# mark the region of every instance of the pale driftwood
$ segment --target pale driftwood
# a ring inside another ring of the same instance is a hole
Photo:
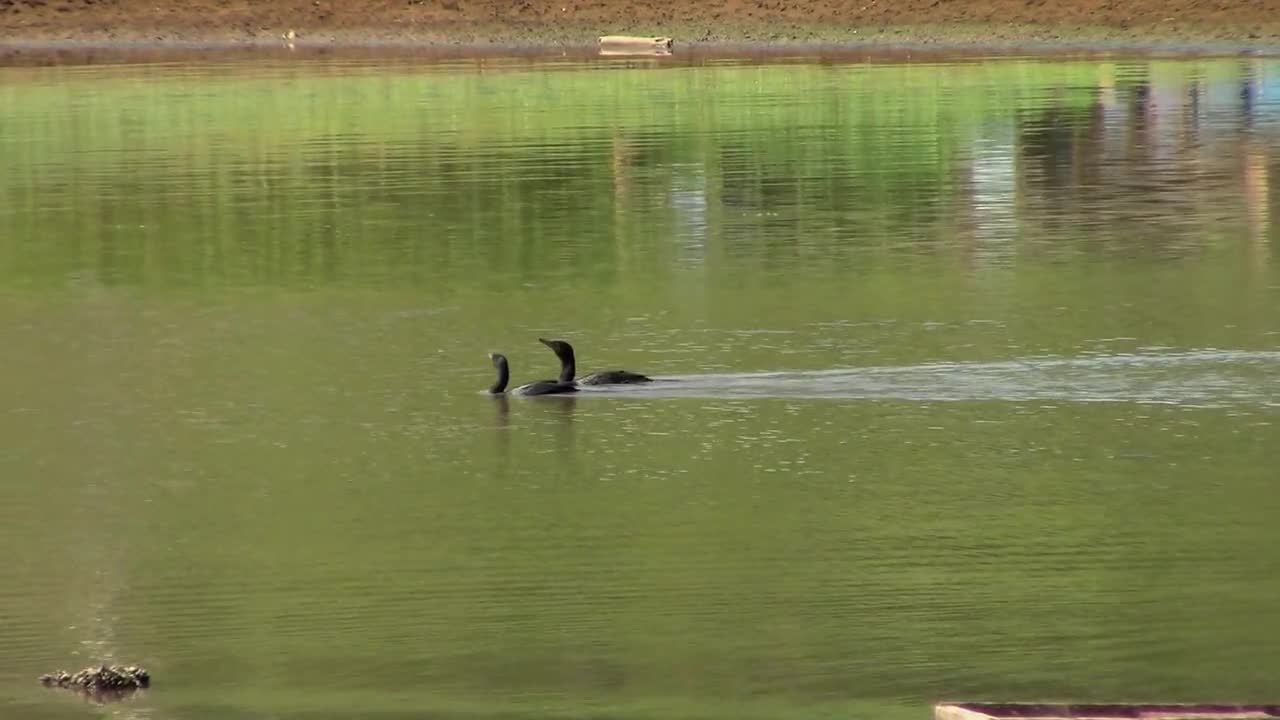
[[[1194,704],[1077,704],[1055,703],[992,703],[971,702],[967,703],[943,703],[934,706],[934,720],[1280,720],[1280,705]]]
[[[613,56],[637,58],[642,57],[663,57],[672,55],[671,50],[659,49],[614,49],[602,48],[598,51],[598,55],[604,57]]]
[[[616,51],[621,50],[648,51],[670,50],[673,44],[672,38],[659,36],[649,37],[614,35],[598,37],[598,43],[603,51],[606,48]]]

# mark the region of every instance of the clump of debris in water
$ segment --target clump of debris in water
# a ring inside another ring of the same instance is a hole
[[[150,676],[147,670],[139,666],[103,665],[99,667],[89,667],[72,674],[64,670],[60,670],[40,676],[41,683],[46,686],[70,689],[104,700],[119,699],[137,690],[150,687]]]

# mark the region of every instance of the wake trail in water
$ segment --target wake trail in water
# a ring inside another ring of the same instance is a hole
[[[587,394],[613,394],[640,397],[883,399],[930,401],[998,400],[1009,401],[1054,400],[1081,402],[1124,402],[1211,406],[1247,405],[1280,407],[1280,352],[1262,351],[1200,350],[1194,351],[1096,355],[1072,358],[1042,357],[992,362],[946,362],[907,366],[885,366],[805,371],[694,374],[656,377],[653,384],[592,388]]]

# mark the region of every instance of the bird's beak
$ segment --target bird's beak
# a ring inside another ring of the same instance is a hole
[[[539,342],[544,345],[548,347],[552,347],[552,341],[542,338],[538,338]]]

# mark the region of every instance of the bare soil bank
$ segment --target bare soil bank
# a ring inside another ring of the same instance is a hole
[[[852,42],[860,44],[939,43],[962,45],[1089,43],[1141,46],[1231,43],[1247,48],[1280,48],[1280,0],[197,0],[195,0],[0,0],[0,43],[11,54],[37,45],[280,44],[291,29],[299,46],[404,44],[433,45],[587,45],[599,34],[668,34],[680,42]]]

